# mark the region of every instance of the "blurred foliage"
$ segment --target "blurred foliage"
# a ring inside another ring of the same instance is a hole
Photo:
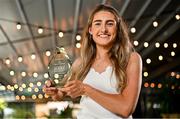
[[[4,114],[4,111],[3,111],[7,106],[7,104],[4,99],[0,98],[0,118],[3,118]]]
[[[60,115],[58,116],[60,117],[65,118],[69,117],[67,118],[72,118],[72,111],[73,109],[68,106],[64,111],[62,111]]]
[[[0,111],[4,109],[6,106],[7,108],[7,104],[4,99],[0,98]]]
[[[60,114],[57,114],[56,111],[58,110],[54,110],[52,111],[56,113],[50,114],[51,115],[47,118],[49,119],[53,119],[56,118],[60,119],[64,118],[68,119],[66,118],[72,118],[72,112],[73,108],[71,108],[68,106],[63,112],[62,110]]]
[[[13,109],[13,113],[11,115],[12,118],[20,118],[27,119],[31,119],[35,118],[34,105],[33,103],[28,103],[27,102],[25,103],[20,102],[22,103],[15,102],[13,103],[14,102],[10,103],[9,104],[9,108]]]

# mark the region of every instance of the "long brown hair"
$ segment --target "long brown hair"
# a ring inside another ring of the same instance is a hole
[[[131,52],[134,50],[129,37],[128,30],[127,26],[122,18],[123,17],[120,17],[116,9],[111,6],[101,4],[96,7],[90,16],[88,20],[88,22],[83,34],[82,41],[81,53],[80,54],[81,60],[81,64],[77,73],[76,78],[82,80],[85,78],[93,63],[95,59],[96,53],[96,45],[92,38],[91,34],[89,32],[89,28],[91,27],[94,16],[97,12],[102,11],[106,11],[112,13],[115,17],[115,19],[117,23],[117,32],[115,38],[115,42],[114,42],[112,47],[109,51],[109,57],[111,61],[113,67],[113,71],[115,71],[115,74],[117,78],[118,83],[118,87],[117,90],[121,89],[121,91],[124,89],[127,83],[126,69]]]

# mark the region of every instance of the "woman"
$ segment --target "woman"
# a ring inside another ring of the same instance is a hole
[[[46,86],[44,89],[47,94],[51,96],[54,100],[63,99],[63,93],[74,98],[82,96],[80,103],[82,110],[78,114],[77,118],[82,119],[86,119],[90,118],[94,119],[99,118],[111,118],[115,119],[124,118],[130,118],[136,106],[140,92],[141,82],[142,63],[141,58],[138,53],[134,51],[129,38],[127,28],[121,17],[119,16],[117,11],[113,7],[106,5],[98,5],[92,13],[88,21],[87,27],[85,28],[84,35],[82,39],[81,56],[73,64],[73,80],[69,81],[63,88],[58,89],[51,87]]]

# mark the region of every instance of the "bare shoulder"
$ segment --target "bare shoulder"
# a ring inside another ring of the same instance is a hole
[[[136,52],[132,52],[129,59],[127,67],[127,71],[128,70],[136,69],[135,70],[143,68],[142,67],[142,60],[140,55]],[[130,71],[130,72],[131,72],[132,71]]]
[[[131,53],[129,61],[127,67],[126,71],[127,75],[127,78],[129,82],[130,87],[137,87],[137,86],[140,87],[139,85],[141,85],[142,77],[142,63],[141,56],[136,52],[132,52],[134,53]],[[133,88],[129,88],[131,89]]]
[[[130,57],[129,62],[136,62],[141,64],[142,63],[142,59],[140,55],[138,54],[140,53],[134,52],[132,53],[131,53]]]

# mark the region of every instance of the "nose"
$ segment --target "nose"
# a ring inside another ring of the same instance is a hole
[[[107,31],[106,25],[104,24],[102,24],[101,27],[101,29],[100,29],[102,33],[106,33]]]

